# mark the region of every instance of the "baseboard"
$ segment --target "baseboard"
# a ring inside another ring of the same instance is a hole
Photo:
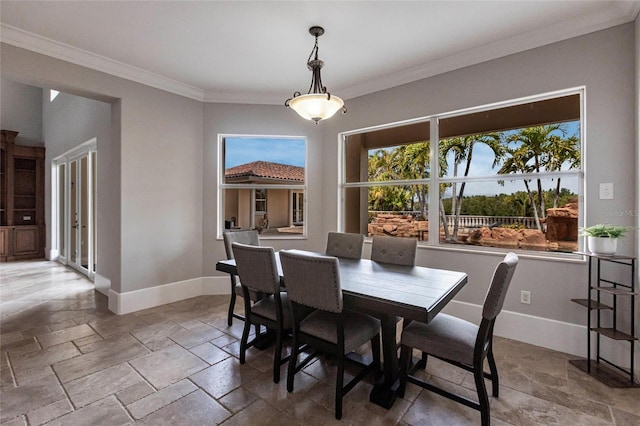
[[[155,307],[203,295],[230,294],[229,277],[204,277],[187,280],[123,293],[118,293],[112,290],[108,289],[109,303],[109,309],[113,312],[119,315],[125,314]],[[98,283],[98,274],[96,274],[96,288]]]
[[[202,277],[202,295],[219,295],[230,294],[231,288],[230,284],[230,280],[228,276],[222,277]]]
[[[54,261],[58,259],[59,255],[59,250],[57,249],[51,249],[49,250],[45,250],[45,259],[50,261]]]
[[[96,290],[106,296],[109,296],[109,294],[111,286],[111,281],[107,278],[97,273],[95,273],[94,278],[94,282],[95,290]]]
[[[118,293],[109,289],[109,309],[116,314],[121,315],[141,310],[155,307],[202,295],[202,278],[196,278],[183,281],[122,293]]]

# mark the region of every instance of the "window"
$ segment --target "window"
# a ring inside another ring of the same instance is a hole
[[[282,237],[301,236],[306,235],[303,216],[306,187],[305,173],[306,157],[306,139],[299,137],[241,136],[222,135],[219,138],[220,167],[219,186],[220,201],[219,216],[220,230],[243,229],[257,229],[263,236]]]
[[[346,232],[361,232],[366,235],[386,235],[415,238],[433,245],[468,245],[557,252],[571,252],[578,249],[577,234],[582,192],[581,133],[582,90],[572,90],[558,94],[507,103],[425,118],[411,123],[344,135],[343,212],[342,224]]]
[[[390,235],[394,236],[424,238],[426,234],[416,222],[425,220],[428,215],[428,194],[430,174],[430,121],[423,121],[409,125],[384,129],[348,136],[345,141],[345,208],[344,227],[346,232],[362,233],[366,235]]]

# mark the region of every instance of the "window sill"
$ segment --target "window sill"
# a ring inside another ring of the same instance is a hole
[[[429,250],[453,252],[471,254],[498,256],[503,256],[509,252],[514,252],[521,258],[543,261],[570,263],[587,263],[586,256],[575,253],[549,252],[541,252],[531,251],[514,248],[513,249],[492,247],[470,246],[461,245],[449,246],[444,244],[436,245],[431,245],[426,242],[418,241],[418,250]],[[365,238],[365,243],[371,244],[371,238]]]

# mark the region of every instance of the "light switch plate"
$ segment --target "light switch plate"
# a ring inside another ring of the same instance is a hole
[[[613,183],[600,183],[599,188],[599,199],[604,200],[610,200],[614,198],[613,191]]]

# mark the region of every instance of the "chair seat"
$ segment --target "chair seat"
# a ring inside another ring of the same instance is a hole
[[[277,321],[276,308],[275,300],[273,294],[260,300],[253,305],[251,309],[251,313],[276,321]],[[280,295],[283,313],[283,329],[289,329],[292,327],[293,317],[291,306],[286,292],[281,292]]]
[[[379,320],[370,316],[356,312],[344,311],[344,335],[345,353],[351,352],[372,339],[380,331],[380,324]],[[332,343],[337,344],[338,340],[335,318],[332,314],[325,311],[314,311],[301,321],[300,326],[300,331]]]
[[[466,364],[473,364],[473,354],[479,327],[469,322],[453,316],[440,313],[428,324],[414,321],[405,328],[402,333],[401,344],[414,348],[434,356]]]
[[[261,293],[259,293],[253,290],[249,290],[250,296],[250,300],[254,302],[260,300],[261,296]],[[242,286],[239,282],[235,287],[235,293],[237,296],[244,297],[244,294],[242,288]]]

